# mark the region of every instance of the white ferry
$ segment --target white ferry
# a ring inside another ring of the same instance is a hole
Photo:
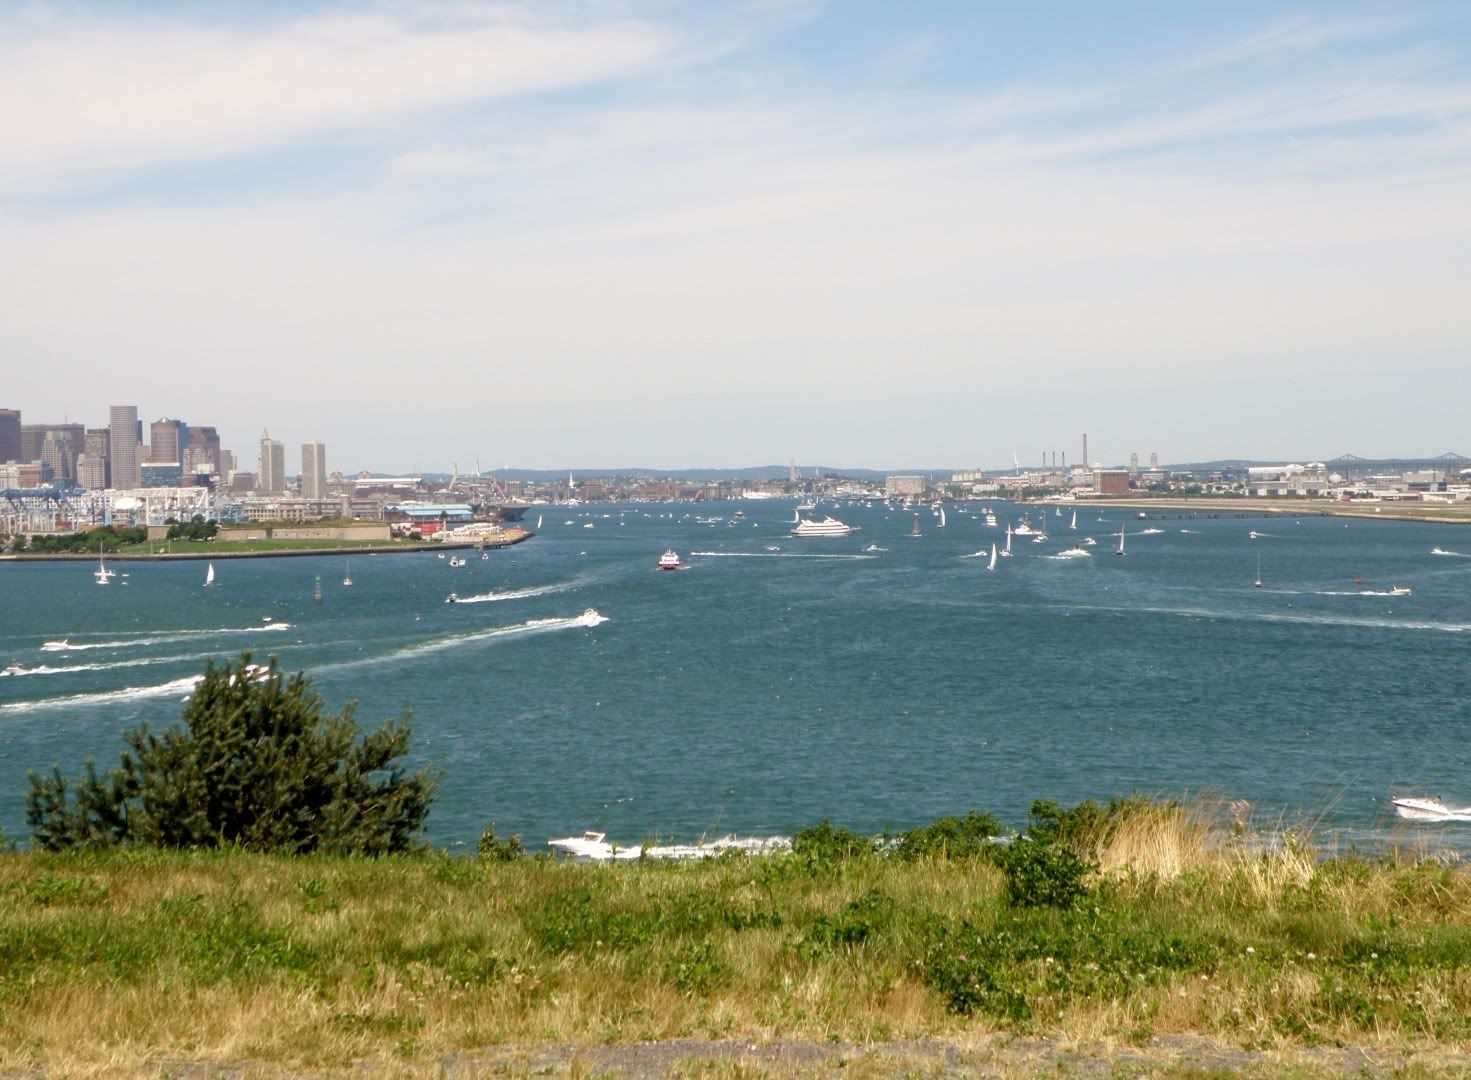
[[[681,560],[679,555],[674,550],[670,549],[663,554],[658,561],[657,568],[662,571],[671,571],[684,569],[685,565]]]
[[[816,538],[825,538],[846,537],[856,530],[832,516],[827,516],[822,521],[800,520],[791,531],[791,535],[795,537]]]

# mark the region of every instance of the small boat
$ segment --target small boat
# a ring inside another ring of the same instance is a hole
[[[1013,532],[1010,523],[1008,523],[1004,550],[1000,551],[1000,556],[1004,558],[1012,557],[1012,540]]]
[[[1436,546],[1430,549],[1429,554],[1437,556],[1455,556],[1457,553]]]
[[[1263,581],[1261,575],[1261,560],[1259,555],[1258,560],[1257,573],[1254,582],[1254,587],[1258,589],[1263,588]]]
[[[536,524],[536,528],[540,529],[542,527],[543,519],[543,515],[538,515]]]
[[[1125,555],[1125,528],[1121,523],[1121,530],[1119,536],[1117,545],[1114,552],[1117,556],[1121,556]]]
[[[1412,594],[1412,587],[1394,586],[1389,589],[1388,595],[1393,596],[1407,596]]]
[[[1070,530],[1077,530],[1077,514],[1075,508],[1072,513],[1071,520],[1069,526]]]
[[[1409,820],[1432,822],[1471,822],[1471,807],[1451,807],[1435,796],[1427,797],[1394,797],[1391,801],[1400,817]]]
[[[685,565],[681,560],[678,554],[672,549],[668,549],[659,559],[657,565],[657,569],[663,571],[672,571],[685,569]]]
[[[66,651],[70,649],[69,639],[63,637],[63,639],[45,642],[39,647],[41,652]]]
[[[1083,544],[1088,547],[1095,546],[1097,542],[1096,539],[1090,536],[1084,538]]]
[[[215,578],[215,570],[211,561],[207,567],[206,577],[204,583],[204,587],[208,588],[214,584]]]
[[[1249,532],[1249,539],[1254,540],[1258,539],[1262,535],[1254,530]]]
[[[595,523],[589,522],[583,525],[583,529],[591,529],[595,527]]]
[[[942,504],[938,512],[939,522],[937,528],[946,528],[946,519],[945,510]]]
[[[323,595],[320,576],[316,576],[314,580],[313,601],[318,604],[323,603]]]
[[[450,567],[455,568],[463,567],[468,564],[465,558],[456,556],[451,556],[448,561]]]
[[[1029,536],[1034,535],[1035,531],[1031,526],[1025,515],[1015,528],[1014,533],[1019,536]]]
[[[348,587],[352,586],[353,582],[350,573],[350,563],[345,563],[345,568],[344,577],[342,581],[343,586]]]
[[[984,514],[984,523],[986,527],[996,527],[999,525],[995,514],[988,509]]]
[[[990,554],[990,558],[986,568],[988,572],[992,572],[996,569],[998,554],[997,545],[993,542],[991,546]]]
[[[877,553],[886,551],[889,549],[881,547],[875,543],[871,543],[862,550],[866,553]]]
[[[94,579],[98,585],[105,585],[110,584],[112,578],[116,575],[116,571],[110,570],[105,566],[105,559],[99,547],[99,564],[98,568],[94,573]]]
[[[922,535],[920,525],[920,520],[918,512],[915,512],[913,516],[913,521],[911,533],[911,537],[919,537]]]
[[[446,559],[446,555],[442,552],[437,554],[437,558],[441,560]]]
[[[1083,547],[1075,546],[1059,552],[1050,558],[1062,560],[1069,560],[1083,558],[1091,558],[1093,554]]]

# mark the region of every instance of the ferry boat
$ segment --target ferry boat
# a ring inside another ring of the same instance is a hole
[[[791,531],[792,536],[802,538],[827,538],[846,537],[854,531],[852,527],[829,515],[821,521],[803,520],[799,521]]]
[[[1035,531],[1031,526],[1027,518],[1024,515],[1013,531],[1016,536],[1028,536],[1033,535]]]
[[[678,554],[674,550],[670,549],[663,554],[658,561],[657,568],[662,571],[671,571],[684,569],[685,565],[681,560]]]

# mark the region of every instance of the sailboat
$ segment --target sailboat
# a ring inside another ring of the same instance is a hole
[[[918,512],[915,512],[913,516],[913,522],[911,536],[916,537],[921,537],[920,520]]]
[[[112,578],[116,572],[108,569],[105,565],[105,558],[99,545],[99,564],[98,568],[94,573],[94,578],[97,584],[102,585],[110,584]]]
[[[1117,546],[1115,549],[1115,554],[1122,557],[1125,553],[1125,527],[1122,523]]]
[[[1008,522],[1006,537],[1005,547],[1001,552],[1001,557],[1012,557],[1012,552],[1011,548],[1012,540],[1012,530],[1010,522]]]
[[[939,521],[938,528],[942,528],[946,527],[946,518],[944,506],[942,505],[939,510]]]
[[[539,514],[537,520],[536,526],[538,530],[542,527],[543,516]]]
[[[321,580],[320,576],[316,576],[314,580],[313,601],[320,605],[323,601],[323,597],[321,585]]]
[[[342,583],[345,586],[350,586],[353,584],[350,572],[350,562],[345,562],[345,568],[344,577]]]
[[[215,570],[211,561],[207,567],[206,577],[204,583],[205,588],[211,587],[214,583],[215,579]]]
[[[1261,575],[1261,558],[1259,553],[1258,560],[1257,573],[1254,583],[1254,587],[1259,589],[1263,587],[1263,583]]]
[[[1077,530],[1077,516],[1076,511],[1074,508],[1069,526],[1070,530]]]
[[[998,551],[994,540],[991,546],[990,558],[987,567],[987,571],[995,571],[998,557]]]

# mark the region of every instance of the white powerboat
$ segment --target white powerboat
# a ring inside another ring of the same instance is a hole
[[[668,549],[659,559],[657,565],[657,569],[663,571],[675,571],[684,569],[685,565],[681,560],[678,554],[672,549]]]
[[[1066,560],[1085,558],[1091,558],[1093,554],[1083,547],[1075,546],[1059,552],[1055,554],[1052,558],[1059,559],[1068,559]]]
[[[1390,799],[1398,815],[1406,820],[1449,822],[1471,822],[1471,807],[1450,807],[1437,797],[1427,797],[1398,797]]]

